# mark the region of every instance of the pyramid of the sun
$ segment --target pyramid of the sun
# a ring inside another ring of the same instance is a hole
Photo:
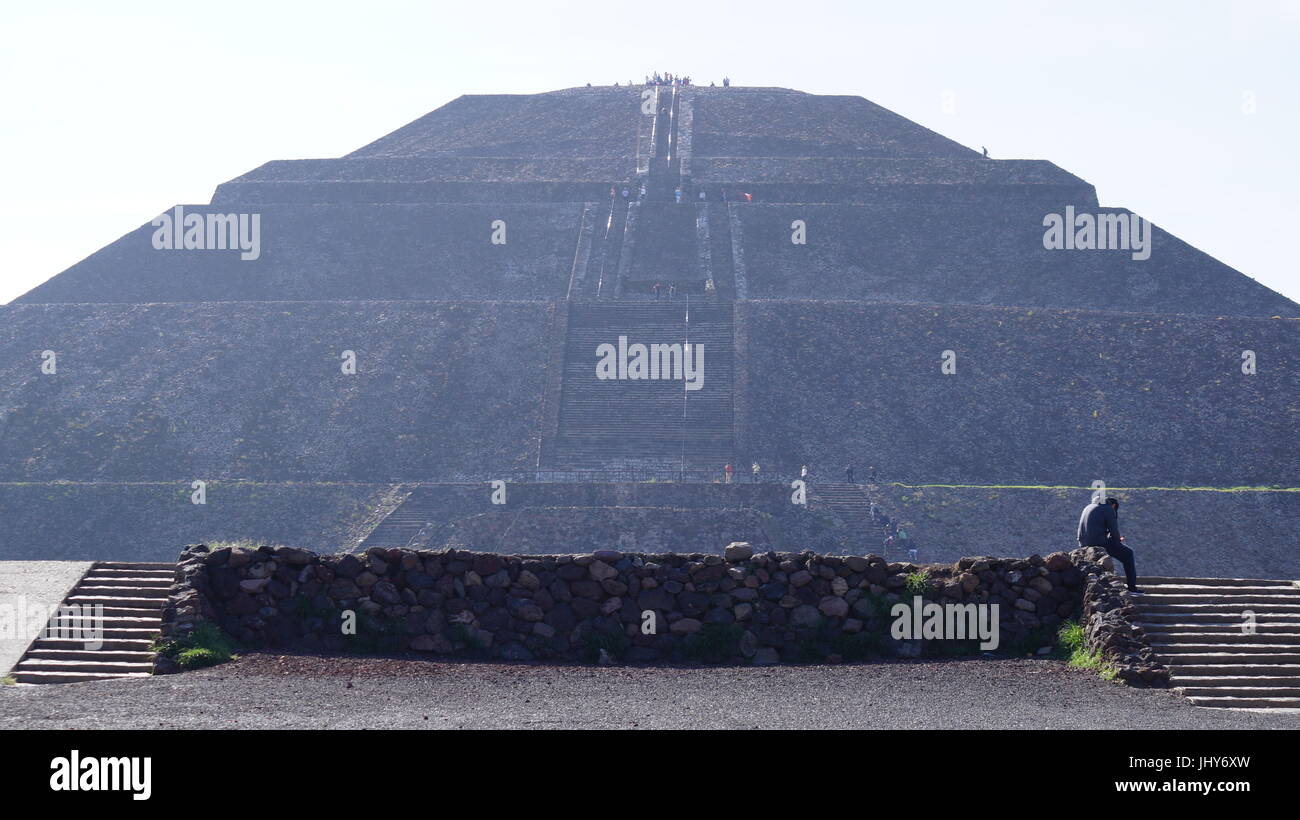
[[[1055,507],[997,490],[916,489],[922,484],[1226,488],[1295,486],[1300,460],[1300,306],[1120,208],[1101,207],[1093,186],[1045,160],[991,160],[864,99],[769,88],[601,87],[540,94],[464,96],[340,159],[276,160],[217,187],[211,203],[176,206],[0,310],[0,557],[132,557],[172,555],[181,538],[240,537],[339,543],[372,529],[406,484],[558,476],[584,481],[623,477],[721,476],[724,463],[782,478],[808,463],[823,481],[875,467],[884,501],[935,545],[1000,554],[1058,529]],[[1298,493],[1179,493],[1149,505],[1185,511],[1162,523],[1167,540],[1203,537],[1203,511],[1234,518],[1238,534],[1215,549],[1262,551],[1273,574],[1297,571],[1279,533],[1295,536],[1300,520]],[[688,391],[682,379],[599,379],[598,347],[689,342],[704,349],[702,383]],[[1074,220],[1065,247],[1046,247],[1052,215]],[[138,555],[106,556],[95,545],[143,544]],[[211,482],[207,505],[190,505],[191,481]],[[970,529],[992,509],[1005,524]],[[1060,491],[1059,507],[1074,509],[1082,495]]]

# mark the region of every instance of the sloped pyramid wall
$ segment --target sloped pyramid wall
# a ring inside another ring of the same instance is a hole
[[[1078,485],[1100,477],[1115,486],[1296,485],[1300,306],[1157,228],[1150,260],[1123,251],[1046,251],[1042,244],[1044,216],[1071,206],[1091,212],[1127,212],[1100,204],[1092,185],[1045,160],[992,160],[861,98],[805,94],[783,88],[651,90],[659,108],[641,110],[645,87],[579,88],[536,95],[462,97],[340,159],[275,160],[219,186],[211,203],[186,206],[191,213],[259,214],[262,254],[247,261],[237,251],[156,251],[146,224],[0,309],[0,521],[28,521],[5,507],[47,496],[51,521],[75,507],[76,482],[117,482],[86,485],[97,522],[112,514],[106,498],[132,482],[175,482],[168,492],[184,505],[193,479],[248,482],[248,498],[292,498],[265,506],[266,517],[302,510],[304,540],[343,531],[322,524],[332,506],[340,521],[361,518],[401,482],[483,480],[493,474],[579,466],[644,468],[662,461],[663,442],[697,441],[684,429],[659,437],[657,416],[641,427],[617,390],[585,406],[579,376],[590,369],[568,306],[599,312],[613,300],[635,305],[662,279],[729,316],[708,344],[730,346],[723,361],[727,385],[691,455],[693,467],[755,461],[775,478],[812,463],[821,476],[872,464],[891,482]],[[170,558],[164,553],[105,556],[73,526],[43,530],[38,542],[2,523],[4,550],[30,557]],[[1248,537],[1277,539],[1277,516],[1255,527],[1244,505],[1239,516],[1230,497],[1215,497],[1217,515],[1238,521]],[[293,530],[257,520],[257,501],[242,504],[231,537],[242,531],[292,540]],[[124,489],[122,531],[152,546],[144,503]],[[935,527],[932,539],[969,543],[956,524]],[[953,377],[939,374],[939,354],[951,349],[959,363]],[[358,354],[358,374],[340,372],[340,354]],[[259,494],[257,483],[295,482],[295,489]],[[1255,351],[1258,373],[1240,370],[1243,350]],[[42,373],[43,351],[55,351],[58,373]],[[791,243],[792,223],[802,221],[807,242]]]

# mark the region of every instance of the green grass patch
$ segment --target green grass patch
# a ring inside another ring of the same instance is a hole
[[[924,595],[928,588],[929,574],[927,570],[920,570],[906,575],[906,588],[909,593],[913,595]]]
[[[1076,621],[1069,620],[1062,623],[1057,633],[1057,649],[1067,656],[1085,647],[1085,634],[1083,626]]]
[[[1095,671],[1102,679],[1110,681],[1117,677],[1118,670],[1102,656],[1100,652],[1081,647],[1073,652],[1069,659],[1068,664],[1073,667]]]
[[[1103,657],[1099,651],[1091,650],[1086,646],[1086,640],[1083,626],[1075,621],[1066,621],[1060,627],[1057,634],[1058,639],[1056,656],[1065,658],[1071,667],[1095,671],[1104,680],[1114,680],[1117,675],[1117,669]]]
[[[197,669],[216,665],[236,658],[234,640],[212,622],[200,621],[188,637],[154,644],[156,651],[174,661],[184,669]]]

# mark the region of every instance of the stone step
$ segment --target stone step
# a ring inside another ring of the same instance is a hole
[[[1275,698],[1279,697],[1300,698],[1300,686],[1286,687],[1258,687],[1248,686],[1244,687],[1222,686],[1197,686],[1195,687],[1177,687],[1186,697],[1226,697]]]
[[[147,581],[151,584],[158,583],[165,583],[170,584],[174,582],[175,574],[173,570],[141,570],[119,569],[91,569],[81,581],[86,582],[93,580],[103,581],[114,580],[138,580]]]
[[[104,628],[101,634],[102,640],[140,640],[151,641],[160,634],[156,625],[154,628]],[[158,626],[162,623],[159,619]]]
[[[1148,630],[1174,631],[1174,627],[1195,628],[1211,631],[1222,630],[1238,630],[1246,621],[1241,611],[1228,613],[1169,613],[1141,614],[1134,622]],[[1260,627],[1266,627],[1274,631],[1300,631],[1300,613],[1254,613],[1255,623]]]
[[[1257,617],[1262,614],[1300,614],[1300,601],[1294,604],[1269,603],[1266,607],[1254,604],[1232,603],[1172,603],[1164,604],[1143,602],[1144,596],[1138,596],[1134,599],[1139,615],[1144,616],[1148,614],[1211,613],[1241,613],[1245,608],[1255,612]]]
[[[58,684],[108,680],[123,678],[141,678],[148,677],[152,673],[144,672],[97,672],[59,671],[47,671],[15,670],[12,675],[16,683],[23,684]]]
[[[1265,689],[1276,688],[1300,687],[1300,674],[1296,675],[1217,675],[1183,676],[1171,674],[1171,682],[1180,687],[1208,687],[1261,688]]]
[[[1291,698],[1281,697],[1189,697],[1188,700],[1198,706],[1226,708],[1257,708],[1280,709],[1300,709],[1300,697]]]
[[[1172,650],[1162,647],[1152,647],[1157,657],[1168,666],[1187,665],[1241,664],[1245,665],[1274,664],[1300,664],[1300,649],[1289,651],[1280,648],[1276,651],[1271,651],[1262,647],[1240,647],[1240,651],[1225,651],[1225,649],[1235,650],[1239,647],[1228,647],[1209,645],[1203,645],[1183,651]]]
[[[1300,663],[1271,665],[1262,667],[1230,661],[1226,662],[1195,664],[1181,664],[1170,669],[1171,679],[1210,677],[1279,677],[1300,676]]]
[[[99,604],[106,607],[111,606],[119,608],[130,608],[144,610],[156,609],[161,610],[166,598],[150,597],[126,597],[95,595],[84,595],[77,593],[68,597],[65,602],[82,606]]]
[[[113,613],[109,608],[105,608],[105,616],[101,619],[90,619],[92,623],[88,627],[101,627],[106,630],[119,629],[155,629],[161,625],[161,612],[156,610],[123,609]],[[81,628],[85,619],[71,618],[54,618],[47,627],[51,629],[74,629]]]
[[[105,661],[63,660],[25,658],[18,665],[14,671],[54,671],[59,672],[122,673],[137,672],[152,673],[152,663],[148,661]]]
[[[1248,593],[1192,594],[1152,592],[1148,590],[1134,599],[1140,607],[1186,604],[1198,605],[1211,604],[1267,607],[1278,606],[1284,607],[1289,606],[1300,607],[1300,590],[1295,594],[1252,594]]]
[[[161,599],[166,599],[170,593],[171,586],[156,587],[94,586],[83,584],[76,588],[75,595],[80,596],[102,597],[119,600],[128,600],[140,598]]]
[[[170,572],[174,572],[176,568],[176,563],[150,562],[123,562],[108,561],[104,562],[96,562],[91,570],[112,569],[145,570],[165,570]]]
[[[126,638],[102,636],[99,640],[101,650],[120,651],[149,652],[153,642],[151,636],[131,637]],[[39,638],[32,645],[32,650],[67,650],[84,649],[87,641],[74,638]]]
[[[155,653],[146,650],[113,650],[105,648],[96,650],[84,649],[61,649],[37,648],[29,651],[24,663],[32,661],[73,661],[98,665],[106,663],[124,662],[151,663]]]
[[[80,586],[90,586],[102,588],[114,587],[139,588],[156,588],[169,589],[173,582],[171,575],[155,577],[132,575],[103,575],[93,572],[82,579]]]
[[[1246,641],[1238,639],[1234,642],[1191,641],[1181,642],[1152,642],[1151,647],[1157,652],[1163,652],[1171,654],[1183,654],[1199,652],[1254,652],[1277,653],[1300,653],[1300,643],[1290,642],[1279,644]]]
[[[1300,587],[1284,586],[1252,585],[1222,586],[1194,585],[1176,585],[1170,584],[1154,585],[1139,581],[1139,585],[1149,594],[1193,594],[1218,596],[1231,598],[1240,595],[1254,594],[1288,596],[1300,595]]]
[[[1241,627],[1244,622],[1242,618],[1209,619],[1198,621],[1184,620],[1176,617],[1168,619],[1152,620],[1143,620],[1136,622],[1148,633],[1158,632],[1173,633],[1232,633],[1241,634]],[[1289,633],[1300,634],[1300,617],[1290,620],[1255,621],[1254,627],[1256,634],[1279,633]]]
[[[1210,586],[1295,586],[1297,581],[1284,579],[1238,579],[1216,578],[1196,578],[1157,576],[1139,576],[1139,586],[1144,585],[1171,584],[1180,585],[1184,584]]]
[[[1292,632],[1258,632],[1254,634],[1245,634],[1239,631],[1201,632],[1172,632],[1148,630],[1144,630],[1147,639],[1154,645],[1173,646],[1205,644],[1221,645],[1230,644],[1240,645],[1279,644],[1300,648],[1300,633]]]

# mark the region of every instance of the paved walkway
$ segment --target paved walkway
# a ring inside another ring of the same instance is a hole
[[[28,624],[28,614],[36,610],[47,613],[51,607],[57,606],[90,566],[92,562],[78,561],[0,561],[0,612],[6,613],[0,616],[0,658],[0,677],[7,675],[36,636],[33,631],[45,628],[47,617],[41,616],[37,625]],[[14,631],[12,638],[7,630],[9,623],[13,623]]]

